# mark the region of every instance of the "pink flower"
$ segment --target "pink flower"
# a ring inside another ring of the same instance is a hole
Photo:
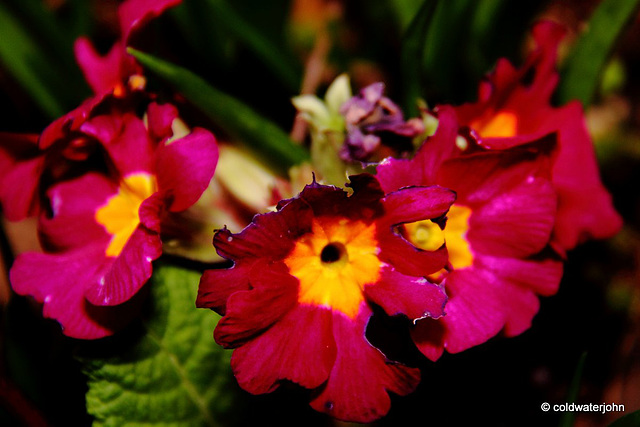
[[[444,349],[454,354],[486,341],[503,330],[507,336],[514,336],[529,328],[533,317],[539,309],[538,295],[550,295],[556,292],[562,272],[562,263],[542,252],[549,242],[556,215],[556,193],[550,177],[552,142],[541,140],[504,150],[486,150],[476,145],[469,146],[463,151],[456,144],[458,129],[454,111],[449,107],[442,107],[438,112],[439,124],[435,135],[427,140],[412,160],[387,159],[378,166],[377,175],[384,191],[392,191],[412,185],[440,185],[454,190],[458,197],[449,212],[444,232],[427,221],[404,225],[404,234],[409,241],[424,249],[436,248],[445,241],[449,252],[449,266],[438,274],[431,276],[431,280],[443,282],[449,299],[446,308],[446,315],[441,318],[420,320],[412,330],[412,336],[419,349],[432,360],[439,358]]]
[[[160,15],[167,9],[180,4],[182,0],[128,0],[120,5],[118,12],[121,36],[105,56],[101,56],[95,49],[90,41],[84,37],[77,39],[74,48],[77,60],[90,86],[98,97],[102,94],[112,94],[117,97],[123,97],[128,91],[143,89],[146,82],[142,74],[142,69],[132,56],[127,54],[126,49],[130,42],[132,35],[152,19]]]
[[[98,140],[108,155],[103,157],[104,165],[53,184],[47,191],[48,209],[41,212],[39,219],[40,237],[45,253],[26,253],[17,257],[10,274],[13,288],[18,294],[31,295],[44,304],[44,315],[59,321],[66,335],[77,338],[92,339],[112,334],[139,312],[132,307],[139,303],[139,291],[152,274],[152,262],[162,254],[163,223],[175,212],[183,211],[196,202],[211,180],[218,158],[215,138],[206,130],[197,128],[185,137],[169,142],[165,120],[171,117],[165,107],[151,104],[149,108],[148,129],[141,119],[131,113],[95,116],[81,128]],[[158,140],[158,132],[166,134]]]
[[[533,28],[533,36],[537,46],[520,69],[516,69],[506,59],[499,60],[494,72],[480,85],[477,102],[456,107],[456,112],[461,126],[469,126],[473,135],[483,147],[498,150],[517,146],[556,132],[558,141],[552,173],[552,183],[558,195],[558,211],[551,244],[557,252],[563,255],[578,244],[590,238],[604,238],[612,236],[621,228],[622,221],[612,204],[611,197],[601,182],[592,142],[585,126],[582,108],[577,100],[556,109],[550,105],[550,100],[558,81],[558,75],[555,69],[557,47],[564,34],[563,28],[552,22],[540,22]],[[530,73],[534,73],[530,85],[524,82]]]
[[[46,191],[41,185],[44,171],[51,172],[50,166],[55,165],[55,175],[50,177],[57,181],[68,169],[74,169],[77,162],[86,160],[96,148],[98,142],[87,128],[93,126],[85,124],[106,110],[117,115],[136,110],[136,101],[129,95],[144,88],[145,83],[141,68],[126,51],[130,37],[152,18],[159,15],[168,8],[179,4],[180,0],[128,0],[119,6],[119,14],[122,37],[105,57],[100,57],[87,39],[81,38],[75,43],[76,56],[86,78],[96,93],[73,110],[56,120],[46,127],[37,139],[37,147],[34,143],[35,136],[0,134],[0,165],[7,166],[0,169],[0,182],[19,179],[22,184],[18,187],[11,184],[2,185],[3,190],[0,194],[0,201],[9,219],[16,221],[35,214],[40,209],[38,192]],[[178,115],[174,107],[162,107],[162,114]],[[146,101],[154,97],[150,94],[145,94]],[[20,188],[19,192],[12,192],[11,188]],[[170,126],[171,120],[163,119]],[[171,129],[160,132],[167,133]]]
[[[340,189],[315,183],[307,186],[298,197],[280,202],[277,212],[258,215],[241,233],[233,234],[226,229],[218,231],[214,238],[214,245],[221,256],[234,262],[232,269],[207,270],[201,280],[196,306],[213,309],[222,314],[214,335],[217,342],[227,348],[235,348],[232,358],[232,369],[241,387],[254,394],[271,392],[283,381],[287,380],[313,390],[312,407],[339,419],[367,423],[386,414],[390,406],[389,391],[402,395],[412,392],[419,380],[419,370],[389,362],[365,337],[366,326],[372,314],[372,303],[381,306],[388,315],[403,315],[412,320],[441,316],[446,298],[441,288],[422,277],[440,269],[446,261],[446,250],[442,248],[426,251],[416,248],[396,232],[402,223],[443,217],[454,198],[453,193],[441,187],[411,187],[385,195],[374,177],[364,174],[351,177],[352,196]]]

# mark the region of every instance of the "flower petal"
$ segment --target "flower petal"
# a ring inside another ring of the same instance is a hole
[[[414,390],[420,380],[420,370],[388,362],[382,354],[368,343],[364,337],[367,322],[371,315],[371,309],[360,309],[359,315],[354,321],[336,312],[333,317],[333,333],[337,347],[336,359],[327,383],[311,401],[311,406],[318,411],[325,412],[338,419],[364,423],[373,421],[385,415],[390,407],[389,391],[401,395],[406,395]]]
[[[150,277],[152,272],[152,262],[162,254],[160,236],[140,225],[129,238],[121,253],[114,259],[111,268],[103,273],[97,283],[90,283],[85,292],[85,296],[93,305],[110,306],[121,304],[133,297],[147,281]]]
[[[287,267],[282,264],[279,268],[272,267],[252,276],[249,285],[254,289],[237,291],[231,294],[226,304],[226,311],[224,317],[219,321],[214,334],[216,342],[226,348],[233,348],[238,347],[276,322],[296,305],[298,296],[298,281],[288,273]],[[219,286],[224,284],[218,282]]]
[[[383,267],[379,282],[365,287],[365,294],[371,301],[380,306],[391,316],[403,314],[412,320],[420,319],[426,317],[438,318],[444,315],[444,309],[447,298],[443,287],[432,283],[423,278],[403,275],[389,267]]]
[[[117,44],[112,47],[106,55],[102,56],[96,51],[92,43],[85,37],[79,37],[74,44],[74,50],[76,59],[84,75],[85,79],[96,94],[109,93],[120,83],[123,76],[122,63],[125,53],[121,45]]]
[[[64,334],[73,338],[94,339],[111,335],[130,321],[139,311],[141,299],[135,298],[118,307],[97,307],[90,304],[84,297],[84,292],[87,286],[97,283],[99,278],[110,265],[111,261],[104,258],[103,247],[98,244],[71,251],[61,255],[34,253],[26,253],[18,256],[11,270],[11,282],[15,291],[22,295],[31,295],[38,301],[44,303],[43,316],[57,320],[62,325]]]
[[[37,135],[29,134],[20,134],[0,133],[0,204],[2,205],[3,213],[10,221],[18,221],[37,214],[39,207],[39,201],[37,191],[44,166],[44,156],[37,146]]]
[[[101,242],[106,245],[110,237],[104,228],[96,222],[95,215],[98,208],[107,203],[108,199],[118,192],[115,184],[106,177],[96,173],[88,173],[77,178],[59,183],[50,188],[47,192],[52,211],[51,217],[42,214],[39,221],[40,238],[44,247],[53,251],[61,251],[74,249],[94,243]]]
[[[449,208],[456,198],[456,194],[447,188],[436,186],[429,187],[408,187],[387,194],[382,200],[385,211],[384,221],[391,225],[395,225],[429,219],[434,219],[445,215]]]
[[[307,388],[317,388],[328,379],[335,358],[336,350],[332,328],[332,314],[329,310],[308,306],[299,306],[289,312],[279,321],[253,340],[234,350],[231,362],[233,371],[241,387],[251,393],[258,394],[270,392],[277,388],[280,381],[289,380]]]
[[[447,315],[437,320],[445,328],[442,334],[436,329],[436,337],[429,335],[435,331],[427,325],[423,328],[422,323],[430,322],[430,318],[417,322],[416,326],[412,331],[412,336],[418,348],[422,351],[423,343],[427,343],[425,355],[433,354],[433,345],[434,338],[442,340],[441,345],[451,353],[460,352],[479,344],[483,343],[500,332],[505,322],[505,316],[503,308],[504,302],[500,296],[502,289],[502,283],[494,276],[484,271],[469,268],[451,272],[447,277],[445,286],[449,299],[445,308]]]
[[[555,195],[550,182],[544,179],[533,178],[521,185],[509,191],[492,198],[490,202],[473,210],[469,223],[468,239],[474,251],[499,256],[507,256],[517,258],[527,257],[540,251],[548,244],[555,219],[556,207]]]
[[[156,166],[159,191],[171,200],[169,210],[175,212],[185,210],[196,202],[208,186],[214,173],[218,159],[218,149],[214,135],[202,128],[195,128],[189,135],[165,145],[160,145],[156,153]]]
[[[436,272],[445,267],[448,258],[446,248],[443,247],[435,251],[427,251],[417,248],[402,237],[390,231],[386,230],[377,234],[380,250],[379,259],[392,266],[399,272],[406,275],[422,277]]]

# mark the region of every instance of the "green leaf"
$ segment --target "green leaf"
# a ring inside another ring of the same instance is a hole
[[[560,84],[557,91],[558,101],[562,104],[577,98],[585,106],[589,105],[595,95],[604,67],[614,48],[617,41],[626,27],[637,14],[640,4],[640,0],[603,0],[590,18],[587,29],[580,37],[562,68]]]
[[[211,18],[215,25],[222,27],[228,36],[237,39],[262,61],[267,68],[293,93],[298,93],[301,82],[301,71],[295,62],[276,45],[270,42],[268,38],[254,27],[239,14],[224,0],[207,0],[207,5],[212,13]]]
[[[582,374],[583,373],[587,355],[587,352],[583,352],[577,364],[565,401],[569,403],[576,403],[578,396],[581,382]],[[570,411],[565,411],[560,420],[559,427],[571,427],[574,425],[575,417],[575,413]]]
[[[422,77],[422,56],[425,49],[428,28],[433,19],[434,13],[438,4],[438,0],[425,0],[411,22],[403,37],[402,43],[401,60],[403,80],[404,100],[404,105],[405,113],[410,117],[415,117],[418,113],[417,101],[422,95],[421,79]]]
[[[0,61],[38,105],[42,111],[52,118],[62,115],[66,111],[55,95],[54,86],[47,81],[46,77],[53,77],[53,74],[46,75],[54,68],[39,47],[15,18],[4,6],[0,3]]]
[[[608,427],[636,427],[640,425],[640,411],[636,411],[629,414],[625,415],[611,423]]]
[[[404,32],[408,28],[411,22],[417,14],[420,7],[420,3],[413,0],[388,0],[391,9],[396,16],[400,27]]]
[[[456,1],[443,1],[439,2],[434,12],[432,23],[428,28],[422,56],[416,58],[422,59],[423,69],[423,74],[429,83],[430,87],[436,89],[435,97],[448,100],[466,84],[466,44],[470,42],[471,21],[477,4],[476,0],[458,0]]]
[[[150,311],[142,322],[140,336],[129,337],[124,344],[110,341],[123,338],[118,336],[87,345],[79,358],[84,364],[83,369],[87,376],[89,389],[86,398],[88,412],[95,417],[95,426],[220,426],[235,397],[232,377],[229,365],[230,352],[222,349],[213,340],[212,333],[218,318],[208,310],[195,309],[195,301],[200,273],[166,265],[156,267],[150,283]]]
[[[150,71],[173,85],[176,90],[208,116],[219,127],[250,147],[264,160],[266,164],[279,167],[281,172],[285,172],[292,166],[308,160],[309,154],[305,148],[295,144],[283,130],[275,124],[261,116],[250,107],[239,100],[209,85],[205,80],[188,70],[145,53],[129,48],[128,52]]]

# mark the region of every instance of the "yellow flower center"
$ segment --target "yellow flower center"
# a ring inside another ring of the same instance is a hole
[[[117,193],[109,198],[106,203],[96,211],[95,216],[96,222],[102,225],[105,229],[112,237],[110,242],[105,252],[107,256],[118,256],[121,252],[128,240],[135,230],[140,222],[139,213],[139,209],[142,202],[153,194],[156,190],[156,181],[154,176],[143,172],[140,172],[129,175],[123,179]]]
[[[514,113],[506,111],[502,111],[495,114],[490,112],[471,122],[470,126],[478,132],[481,136],[486,138],[497,137],[514,137],[517,133],[517,117]]]
[[[377,255],[379,251],[377,245],[375,224],[368,224],[361,221],[352,221],[341,218],[322,218],[313,220],[311,233],[305,235],[298,239],[292,251],[285,260],[291,274],[300,280],[298,299],[299,303],[321,306],[339,311],[353,319],[358,315],[360,304],[364,301],[363,290],[365,285],[376,283],[379,278],[381,263]]]
[[[473,254],[466,236],[469,226],[469,218],[472,211],[469,207],[453,204],[450,209],[445,229],[442,231],[438,225],[429,220],[420,221],[404,225],[406,235],[408,240],[417,247],[424,250],[433,251],[439,248],[445,241],[447,247],[450,265],[455,269],[460,269],[471,266],[473,262]],[[434,279],[440,277],[443,271],[441,271],[429,276]]]

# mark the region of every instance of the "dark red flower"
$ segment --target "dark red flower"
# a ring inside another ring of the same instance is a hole
[[[298,197],[280,202],[275,212],[256,216],[253,222],[240,233],[234,235],[225,229],[215,233],[214,244],[220,256],[235,262],[231,269],[206,271],[201,280],[197,302],[198,307],[211,308],[224,315],[215,330],[215,341],[228,348],[235,348],[231,366],[241,387],[252,393],[272,392],[285,379],[314,390],[311,407],[340,419],[367,423],[382,416],[390,409],[389,391],[403,395],[413,391],[419,380],[419,371],[389,361],[365,339],[365,330],[372,313],[372,303],[381,306],[388,315],[404,315],[413,320],[441,316],[446,298],[440,286],[425,281],[424,276],[438,271],[446,261],[446,250],[442,247],[429,251],[418,249],[396,232],[403,223],[439,218],[444,215],[456,196],[442,187],[411,187],[384,195],[375,177],[364,174],[351,177],[352,196],[340,189],[315,183],[308,185]]]

